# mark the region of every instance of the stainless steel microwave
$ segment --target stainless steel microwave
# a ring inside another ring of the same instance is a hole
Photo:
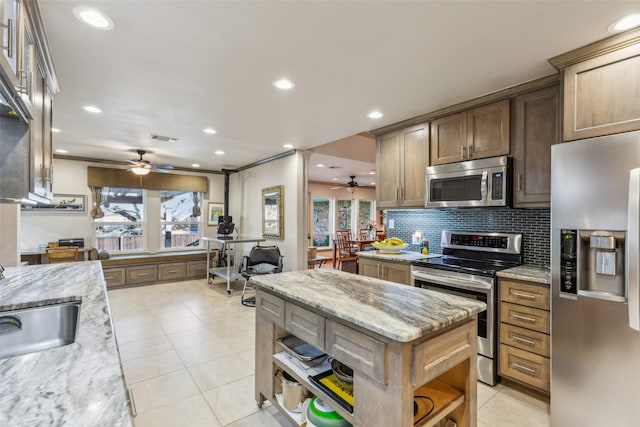
[[[448,207],[475,207],[508,206],[510,202],[510,184],[511,158],[504,156],[434,166],[426,167],[426,185],[425,206],[441,208]]]

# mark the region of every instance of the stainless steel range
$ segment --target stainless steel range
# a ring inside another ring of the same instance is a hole
[[[412,279],[415,286],[465,297],[481,301],[487,303],[487,310],[478,315],[478,380],[493,386],[497,383],[497,271],[522,264],[521,247],[522,234],[504,233],[483,233],[444,231],[442,233],[441,245],[444,254],[440,257],[428,258],[412,262]]]

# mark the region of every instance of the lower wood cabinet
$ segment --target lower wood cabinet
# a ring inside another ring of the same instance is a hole
[[[124,257],[120,258],[115,257],[108,260],[102,260],[102,266],[107,288],[115,288],[185,280],[206,278],[207,270],[206,254],[196,254],[185,255],[152,255],[133,258]]]
[[[499,374],[504,377],[528,386],[548,393],[550,389],[550,298],[548,285],[544,284],[501,278],[499,282],[499,316],[500,320],[499,331],[500,342],[499,347]]]
[[[359,274],[366,276],[408,285],[411,285],[411,275],[410,264],[406,262],[383,261],[375,260],[371,258],[359,257]]]

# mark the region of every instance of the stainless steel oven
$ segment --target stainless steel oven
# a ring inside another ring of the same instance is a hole
[[[444,230],[442,234],[441,243],[443,252],[443,256],[414,261],[411,268],[414,286],[464,297],[484,302],[487,306],[487,310],[478,314],[478,355],[477,360],[478,380],[493,386],[497,383],[497,286],[496,271],[521,264],[521,234],[507,233],[486,233],[454,232]]]
[[[510,199],[509,177],[511,160],[506,156],[461,162],[442,165],[430,166],[426,168],[426,207],[471,207],[508,206]]]
[[[487,306],[487,310],[478,314],[478,357],[477,361],[478,373],[478,379],[493,386],[496,382],[496,373],[493,367],[493,362],[496,356],[496,319],[497,315],[495,304],[496,298],[495,293],[494,279],[490,277],[476,276],[465,273],[446,272],[418,266],[412,266],[412,276],[414,286],[460,296],[484,302]]]

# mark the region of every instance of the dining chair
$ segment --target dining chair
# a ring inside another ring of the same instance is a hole
[[[56,263],[73,262],[77,261],[78,257],[78,247],[61,247],[60,246],[53,248],[46,248],[45,251],[46,255],[47,263],[52,264]]]
[[[351,241],[352,243],[351,230],[336,230],[337,249],[336,254],[338,261],[338,269],[341,269],[343,259],[350,258],[355,256],[358,249],[353,247]]]
[[[368,240],[369,238],[369,231],[366,229],[360,229],[359,232],[359,238],[362,240]]]

